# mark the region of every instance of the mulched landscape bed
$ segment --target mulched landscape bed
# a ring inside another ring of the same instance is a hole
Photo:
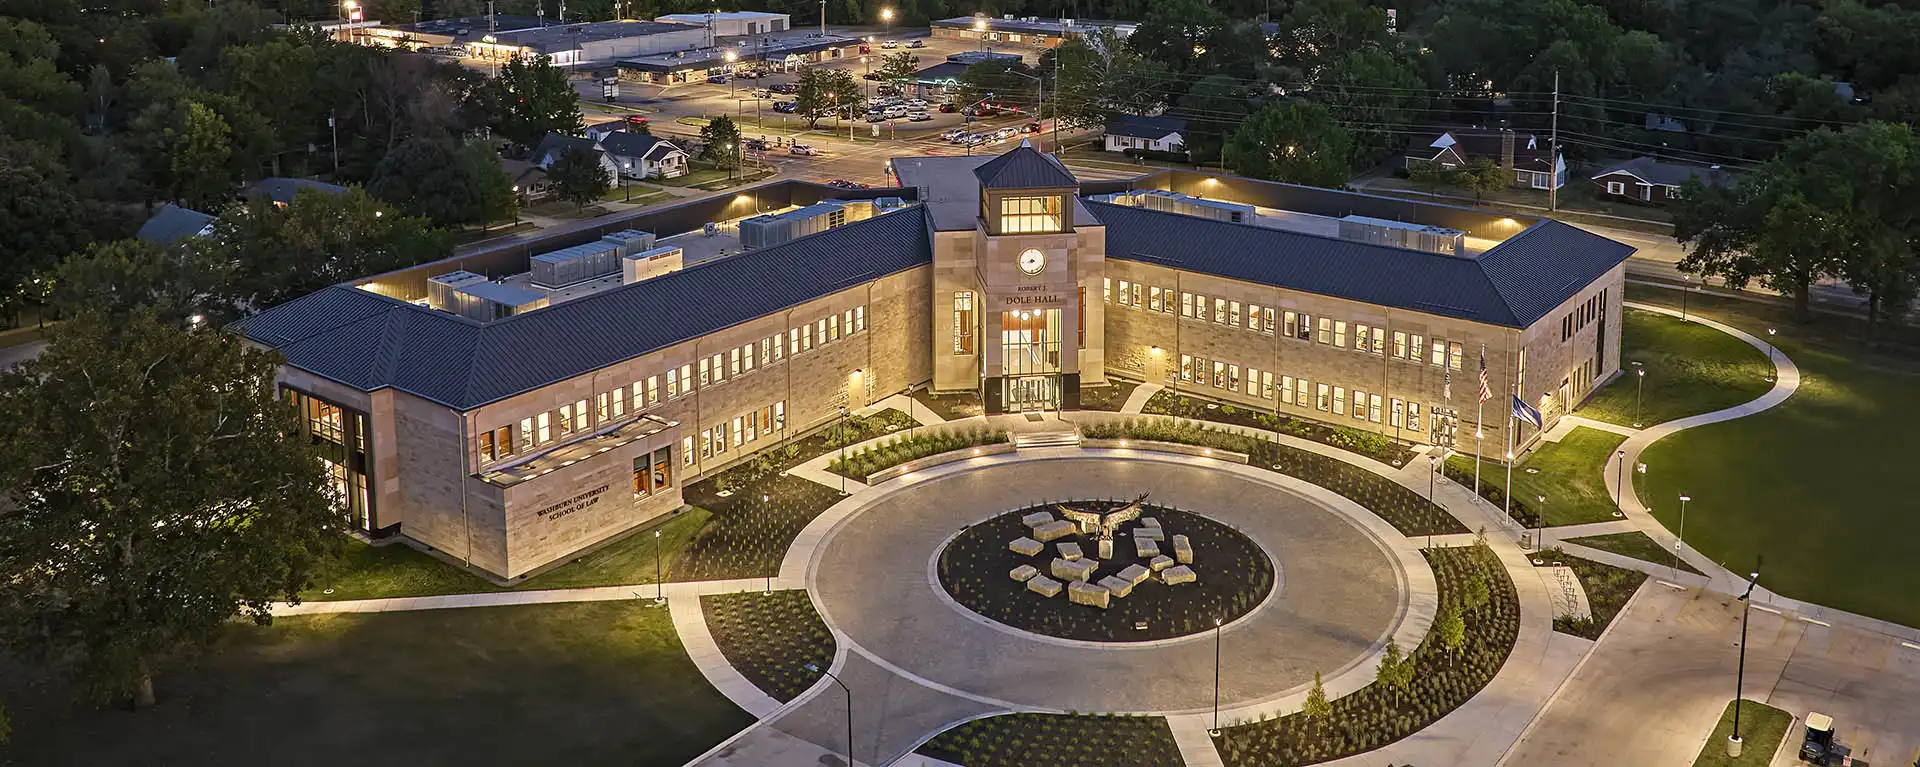
[[[1465,525],[1416,491],[1366,469],[1330,457],[1265,440],[1202,425],[1148,419],[1088,425],[1082,429],[1085,437],[1099,439],[1141,439],[1197,445],[1247,454],[1252,466],[1274,470],[1332,490],[1371,511],[1406,536],[1443,535],[1469,532]]]
[[[1592,615],[1590,620],[1578,620],[1565,616],[1555,616],[1553,624],[1556,631],[1597,641],[1602,633],[1647,579],[1647,575],[1639,571],[1616,567],[1570,555],[1556,547],[1532,553],[1532,559],[1540,561],[1539,566],[1565,565],[1573,570],[1586,593]]]
[[[971,767],[1175,767],[1184,764],[1168,724],[1163,717],[1145,716],[1022,713],[994,716],[968,722],[946,730],[916,750],[919,754]]]
[[[982,428],[962,430],[923,431],[911,435],[902,433],[890,439],[884,439],[879,444],[848,453],[844,460],[837,458],[828,465],[828,471],[864,482],[875,473],[906,462],[964,448],[1007,442],[1007,433]]]
[[[835,649],[834,639],[804,590],[784,590],[768,592],[749,592],[701,596],[701,603],[709,630],[729,664],[760,689],[783,703],[791,700],[820,680],[822,673],[805,669],[809,663],[823,670],[830,666]]]
[[[1219,403],[1162,390],[1151,397],[1143,409],[1143,413],[1175,416],[1262,429],[1310,440],[1345,450],[1398,467],[1413,459],[1414,452],[1409,446],[1377,433],[1291,417],[1244,406]]]
[[[1269,720],[1226,727],[1214,742],[1228,767],[1290,767],[1334,760],[1380,748],[1417,732],[1462,705],[1492,680],[1513,649],[1518,634],[1519,606],[1514,586],[1496,555],[1483,544],[1468,547],[1429,549],[1422,551],[1435,572],[1442,609],[1457,608],[1464,619],[1463,643],[1451,651],[1435,630],[1409,656],[1414,668],[1405,688],[1397,690],[1377,681],[1352,694],[1330,701],[1331,713],[1319,718],[1300,712]]]
[[[685,503],[711,511],[711,517],[673,564],[672,578],[679,581],[776,576],[790,542],[817,516],[844,496],[835,488],[779,473],[845,444],[852,444],[906,428],[910,421],[903,412],[888,409],[869,417],[849,419],[843,434],[838,424],[781,448],[771,450],[715,476],[687,485],[682,492]]]
[[[984,415],[984,409],[978,392],[971,391],[948,393],[935,393],[924,390],[917,390],[912,395],[915,402],[926,407],[944,420],[955,420]]]
[[[1083,386],[1080,390],[1080,409],[1113,412],[1119,412],[1139,383],[1111,378],[1108,386]]]
[[[1158,519],[1166,536],[1159,548],[1171,558],[1173,535],[1187,535],[1193,548],[1193,566],[1198,582],[1169,586],[1154,577],[1136,586],[1127,597],[1113,597],[1108,608],[1071,603],[1064,592],[1047,599],[1009,576],[1019,565],[1032,565],[1046,576],[1061,543],[1077,543],[1088,558],[1100,563],[1089,581],[1094,583],[1133,564],[1148,565],[1148,560],[1136,556],[1133,533],[1141,527],[1137,521],[1124,524],[1114,539],[1114,557],[1098,561],[1096,536],[1075,534],[1048,543],[1039,555],[1024,556],[1008,549],[1009,542],[1031,534],[1020,518],[1035,511],[1050,511],[1057,520],[1061,516],[1053,503],[1014,510],[967,528],[940,553],[938,572],[941,584],[956,601],[983,616],[1017,628],[1066,639],[1106,642],[1137,642],[1173,638],[1212,628],[1216,619],[1228,623],[1258,606],[1274,587],[1273,561],[1252,540],[1228,526],[1197,514],[1146,504],[1141,515]],[[1072,508],[1104,513],[1125,505],[1126,501],[1074,502]]]

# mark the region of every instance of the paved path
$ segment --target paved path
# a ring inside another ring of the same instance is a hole
[[[1130,414],[1140,414],[1153,395],[1165,388],[1163,385],[1155,383],[1143,383],[1135,387],[1118,412]]]

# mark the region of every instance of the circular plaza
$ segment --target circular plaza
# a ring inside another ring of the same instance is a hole
[[[1257,706],[1300,692],[1319,672],[1331,681],[1344,673],[1371,674],[1369,660],[1391,637],[1408,646],[1426,631],[1435,586],[1432,573],[1414,545],[1354,503],[1312,485],[1258,469],[1190,457],[1125,451],[1040,458],[987,457],[886,482],[845,501],[811,557],[807,584],[824,619],[858,652],[922,684],[1015,709],[1187,713],[1210,709],[1215,700],[1215,654],[1220,657],[1219,703],[1223,710]],[[1107,608],[1071,600],[1065,584],[1084,581],[1056,560],[1085,562],[1108,579],[1135,565],[1128,596],[1109,596]],[[1150,498],[1105,535],[1120,550],[1098,557],[1099,522],[1067,513],[1107,515]],[[1009,551],[1013,537],[1037,544],[1036,528],[1057,521],[1076,525],[1072,538],[1058,534],[1027,555]],[[1122,620],[1114,618],[1116,603],[1138,597],[1159,607]],[[1063,584],[1053,595],[1026,588],[1035,577]],[[974,532],[964,555],[979,561],[961,569],[951,560]],[[993,604],[1012,609],[989,618]],[[1036,572],[1013,572],[1025,562]],[[944,584],[941,560],[950,560]]]

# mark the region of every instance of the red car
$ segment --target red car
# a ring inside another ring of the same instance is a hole
[[[1035,134],[1040,133],[1042,129],[1039,122],[1031,122],[1023,127],[1023,131],[1028,134]]]
[[[938,111],[942,113],[953,113],[958,111],[957,105],[951,102],[943,103],[938,106]]]

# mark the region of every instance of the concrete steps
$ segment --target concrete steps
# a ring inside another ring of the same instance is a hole
[[[1014,435],[1013,442],[1016,450],[1063,447],[1077,447],[1083,443],[1078,432],[1074,431],[1052,431],[1021,434]]]

